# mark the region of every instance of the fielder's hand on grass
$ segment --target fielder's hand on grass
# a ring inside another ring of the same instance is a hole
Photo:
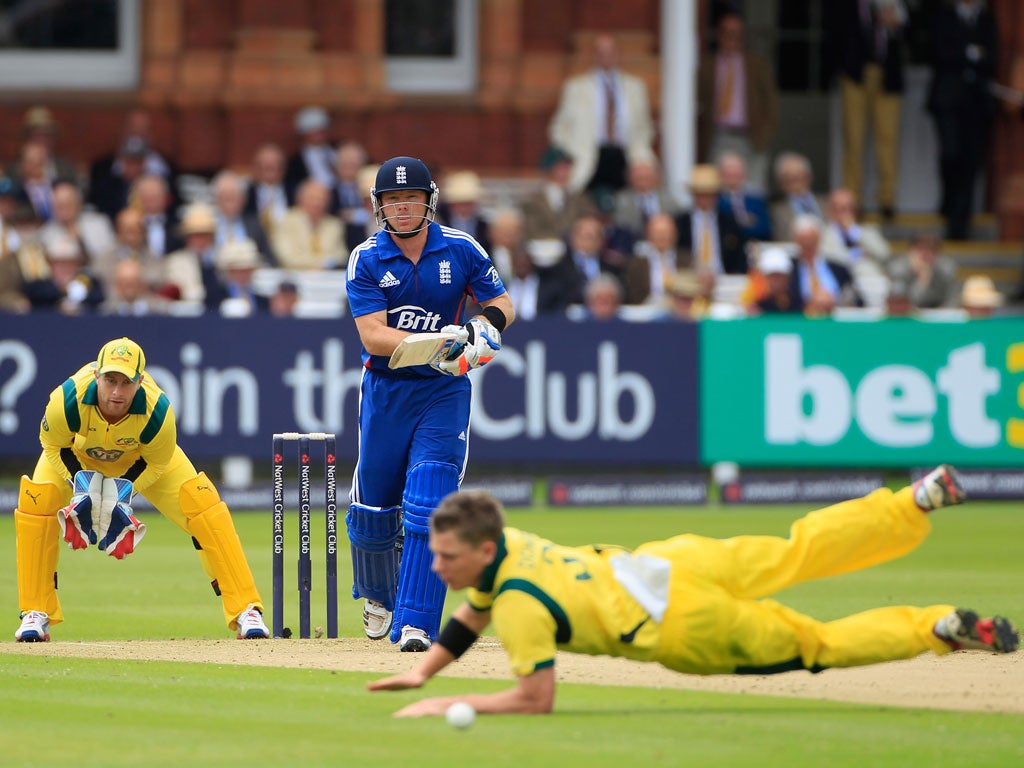
[[[423,687],[428,678],[414,670],[410,670],[393,676],[370,682],[367,687],[370,691],[393,690],[403,690]]]
[[[408,705],[394,713],[392,717],[401,718],[408,718],[445,715],[448,708],[456,699],[454,698],[428,698]]]

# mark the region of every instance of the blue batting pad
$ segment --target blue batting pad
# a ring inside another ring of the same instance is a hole
[[[351,546],[353,569],[352,598],[366,598],[379,602],[389,611],[394,611],[399,567],[399,556],[396,545],[401,529],[402,517],[400,507],[379,508],[352,503],[346,516],[346,523]]]
[[[399,642],[402,626],[411,625],[424,630],[433,642],[438,634],[446,590],[445,585],[431,569],[432,555],[429,549],[429,519],[437,504],[446,496],[459,489],[459,469],[453,464],[441,462],[423,462],[413,467],[408,474],[403,500],[404,524],[405,532],[401,567],[399,577],[397,608],[390,636],[391,642]]]

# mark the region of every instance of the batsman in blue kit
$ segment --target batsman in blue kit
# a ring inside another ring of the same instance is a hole
[[[428,520],[439,501],[460,487],[468,457],[471,383],[466,373],[489,362],[501,348],[501,333],[514,319],[513,305],[487,253],[469,234],[434,222],[440,192],[425,164],[417,158],[399,156],[380,165],[371,194],[379,231],[353,250],[347,268],[347,298],[362,344],[363,377],[361,383],[359,452],[346,519],[353,559],[353,598],[363,598],[364,633],[373,640],[389,635],[403,652],[426,652],[438,634],[446,587],[432,571]],[[451,336],[451,342],[426,364],[389,368],[390,357],[410,334],[440,332]],[[479,316],[463,317],[469,299],[483,309]]]

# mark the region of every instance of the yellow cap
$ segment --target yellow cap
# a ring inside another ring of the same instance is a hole
[[[132,381],[138,381],[145,369],[145,356],[140,346],[136,342],[124,337],[107,342],[101,349],[97,359],[97,370],[98,374],[113,372],[121,373]]]

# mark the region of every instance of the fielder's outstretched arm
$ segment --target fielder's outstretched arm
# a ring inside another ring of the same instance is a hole
[[[443,715],[449,706],[456,701],[464,701],[471,704],[478,713],[548,713],[554,708],[555,674],[552,666],[519,678],[516,686],[508,690],[490,694],[476,694],[425,699],[407,706],[395,713],[395,717],[416,717],[430,715]],[[428,680],[456,659],[456,655],[439,643],[434,644],[414,667],[407,672],[368,683],[370,691],[391,690],[403,690],[422,687]],[[479,612],[466,603],[456,609],[452,618],[460,623],[468,630],[477,635],[485,629],[490,622],[490,612]]]

